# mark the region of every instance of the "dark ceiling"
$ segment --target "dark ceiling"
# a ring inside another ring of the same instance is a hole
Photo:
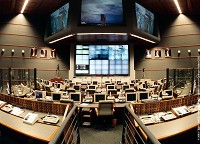
[[[24,13],[27,14],[48,14],[50,13],[66,2],[71,0],[29,0],[29,3]],[[150,10],[154,12],[159,15],[166,14],[168,15],[173,14],[178,14],[178,12],[173,0],[138,0],[141,4]],[[25,0],[0,0],[0,14],[15,14],[20,13],[20,11],[23,5],[24,1]],[[200,7],[199,9],[200,4],[200,0],[178,0],[179,3],[183,13],[185,14],[200,15]]]
[[[43,15],[47,15],[55,10],[62,5],[71,0],[29,0],[29,3],[26,8],[24,12],[24,14],[36,15],[37,14]],[[177,15],[178,11],[174,3],[174,0],[137,0],[139,3],[151,11],[158,15]],[[0,15],[11,14],[19,14],[25,0],[0,0]],[[178,0],[179,3],[182,11],[184,14],[199,15],[200,15],[200,7],[199,9],[200,4],[200,0]],[[124,41],[127,39],[131,39],[135,40],[135,39],[129,37],[119,36],[107,36],[104,35],[100,36],[94,36],[76,37],[76,40],[81,41],[81,40],[86,41],[88,40],[91,41],[98,39],[106,39],[109,41]],[[74,36],[70,38],[65,40],[64,40],[58,43],[62,44],[67,40],[74,40]],[[136,38],[137,43],[140,44],[140,43],[144,44],[144,41],[137,39]]]

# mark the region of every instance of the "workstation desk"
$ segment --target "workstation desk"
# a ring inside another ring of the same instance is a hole
[[[38,115],[38,120],[35,124],[31,125],[24,123],[23,124],[23,119],[29,112],[33,112],[34,111],[29,110],[25,110],[21,115],[17,116],[11,114],[0,110],[0,125],[1,125],[10,129],[16,132],[37,140],[45,142],[49,142],[52,138],[59,128],[61,124],[62,116],[59,116],[60,120],[58,124],[54,125],[53,125],[42,123],[42,120],[39,119],[43,117],[48,114],[45,113],[34,112],[35,113],[39,114]]]
[[[166,138],[174,136],[180,134],[198,126],[200,123],[199,121],[198,123],[198,112],[197,112],[190,114],[186,116],[181,117],[173,120],[156,124],[150,125],[147,126],[147,127],[154,136],[159,140],[166,139]]]

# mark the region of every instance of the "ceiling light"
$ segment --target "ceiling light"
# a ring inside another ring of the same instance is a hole
[[[129,34],[132,36],[146,41],[151,43],[155,43],[155,42],[142,37],[132,34]]]
[[[179,13],[181,14],[182,12],[180,8],[179,4],[177,0],[174,0],[174,2],[177,8]]]
[[[64,39],[68,38],[72,36],[74,36],[74,34],[70,34],[70,35],[65,36],[58,39],[54,40],[48,43],[50,43],[51,44]]]
[[[77,35],[127,35],[127,33],[77,33]]]
[[[21,13],[23,13],[29,1],[30,0],[25,0],[24,4],[22,8]]]

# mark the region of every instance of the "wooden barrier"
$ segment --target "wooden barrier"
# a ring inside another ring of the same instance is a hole
[[[194,104],[196,104],[198,100],[198,95],[191,95],[193,96],[189,96],[184,98],[176,98],[169,100],[163,100],[158,102],[148,103],[140,103],[132,104],[132,106],[134,110],[135,114],[139,115],[146,114],[151,114],[157,112],[163,112],[171,110],[173,108],[182,106],[186,105],[187,106]]]
[[[66,106],[69,105],[69,103],[63,103],[55,102],[57,103],[51,102],[47,102],[39,101],[31,99],[31,100],[27,98],[22,98],[8,95],[4,94],[0,94],[0,100],[4,101],[10,104],[18,106],[23,108],[28,109],[35,111],[47,113],[59,115],[63,115],[65,111]],[[70,106],[69,110],[70,110],[72,106],[70,103]]]

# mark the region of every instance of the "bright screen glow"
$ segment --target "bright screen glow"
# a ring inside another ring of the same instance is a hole
[[[154,14],[142,6],[137,3],[135,3],[136,14],[137,26],[138,29],[151,34],[153,35],[154,31]]]
[[[81,24],[86,25],[98,25],[102,26],[111,25],[119,25],[123,24],[123,11],[122,0],[82,0],[81,9]]]
[[[51,34],[54,34],[61,31],[66,29],[67,27],[68,13],[69,7],[69,3],[68,3],[64,5],[58,9],[50,15],[51,19]]]
[[[106,75],[110,74],[115,75],[128,75],[129,73],[129,56],[128,45],[76,45],[75,68],[75,74],[78,75],[97,75],[95,74]]]

